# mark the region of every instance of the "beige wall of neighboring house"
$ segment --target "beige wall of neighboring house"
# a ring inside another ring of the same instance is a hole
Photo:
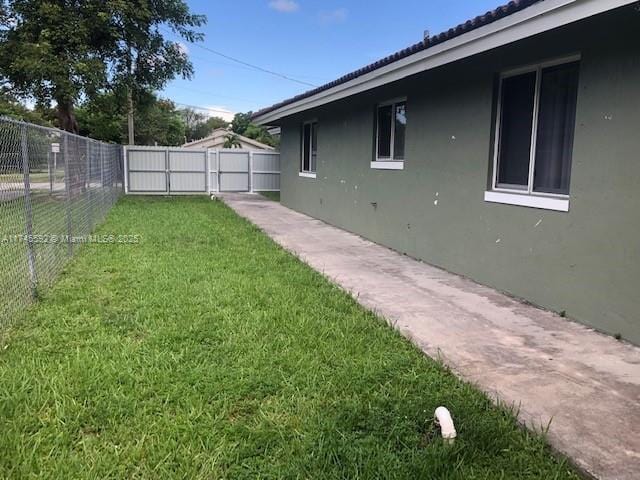
[[[228,129],[220,128],[213,131],[211,135],[202,139],[187,143],[182,146],[183,148],[202,149],[206,149],[210,148],[219,149],[224,148],[224,144],[227,136],[232,133]],[[241,135],[235,134],[240,144],[240,148],[246,150],[274,150],[274,148],[270,146]]]

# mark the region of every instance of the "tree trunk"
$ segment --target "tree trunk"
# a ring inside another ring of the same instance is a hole
[[[73,102],[68,99],[56,99],[57,105],[57,115],[60,129],[76,134],[80,133],[79,132],[79,126],[77,121],[75,117],[74,111]]]
[[[135,145],[134,128],[134,111],[133,100],[130,86],[127,92],[127,108],[128,130],[128,145]]]

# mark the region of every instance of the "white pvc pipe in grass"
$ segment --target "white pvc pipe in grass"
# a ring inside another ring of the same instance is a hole
[[[446,407],[441,406],[436,409],[434,414],[436,422],[441,428],[441,434],[443,439],[449,443],[453,443],[457,435],[454,423],[451,415],[449,411]]]

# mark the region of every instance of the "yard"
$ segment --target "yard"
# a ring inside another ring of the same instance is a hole
[[[0,357],[0,477],[93,478],[419,478],[476,479],[525,478],[556,479],[576,478],[564,461],[554,458],[543,439],[518,427],[511,412],[494,407],[485,396],[424,355],[372,313],[365,311],[352,299],[220,203],[204,198],[126,198],[118,202],[97,234],[140,235],[140,243],[84,245],[56,283],[28,313],[2,334]],[[452,410],[459,434],[455,445],[444,445],[432,420],[433,410],[442,403]]]

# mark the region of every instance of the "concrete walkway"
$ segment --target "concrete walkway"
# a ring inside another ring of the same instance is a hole
[[[579,468],[595,477],[610,480],[640,480],[640,348],[631,346],[545,311],[521,303],[492,289],[412,259],[256,195],[242,194],[224,194],[223,199],[230,207],[262,229],[277,242],[356,297],[360,303],[384,316],[428,355],[441,358],[459,375],[504,402],[521,406],[520,420],[535,428],[550,424],[549,440],[556,449],[570,457]]]

